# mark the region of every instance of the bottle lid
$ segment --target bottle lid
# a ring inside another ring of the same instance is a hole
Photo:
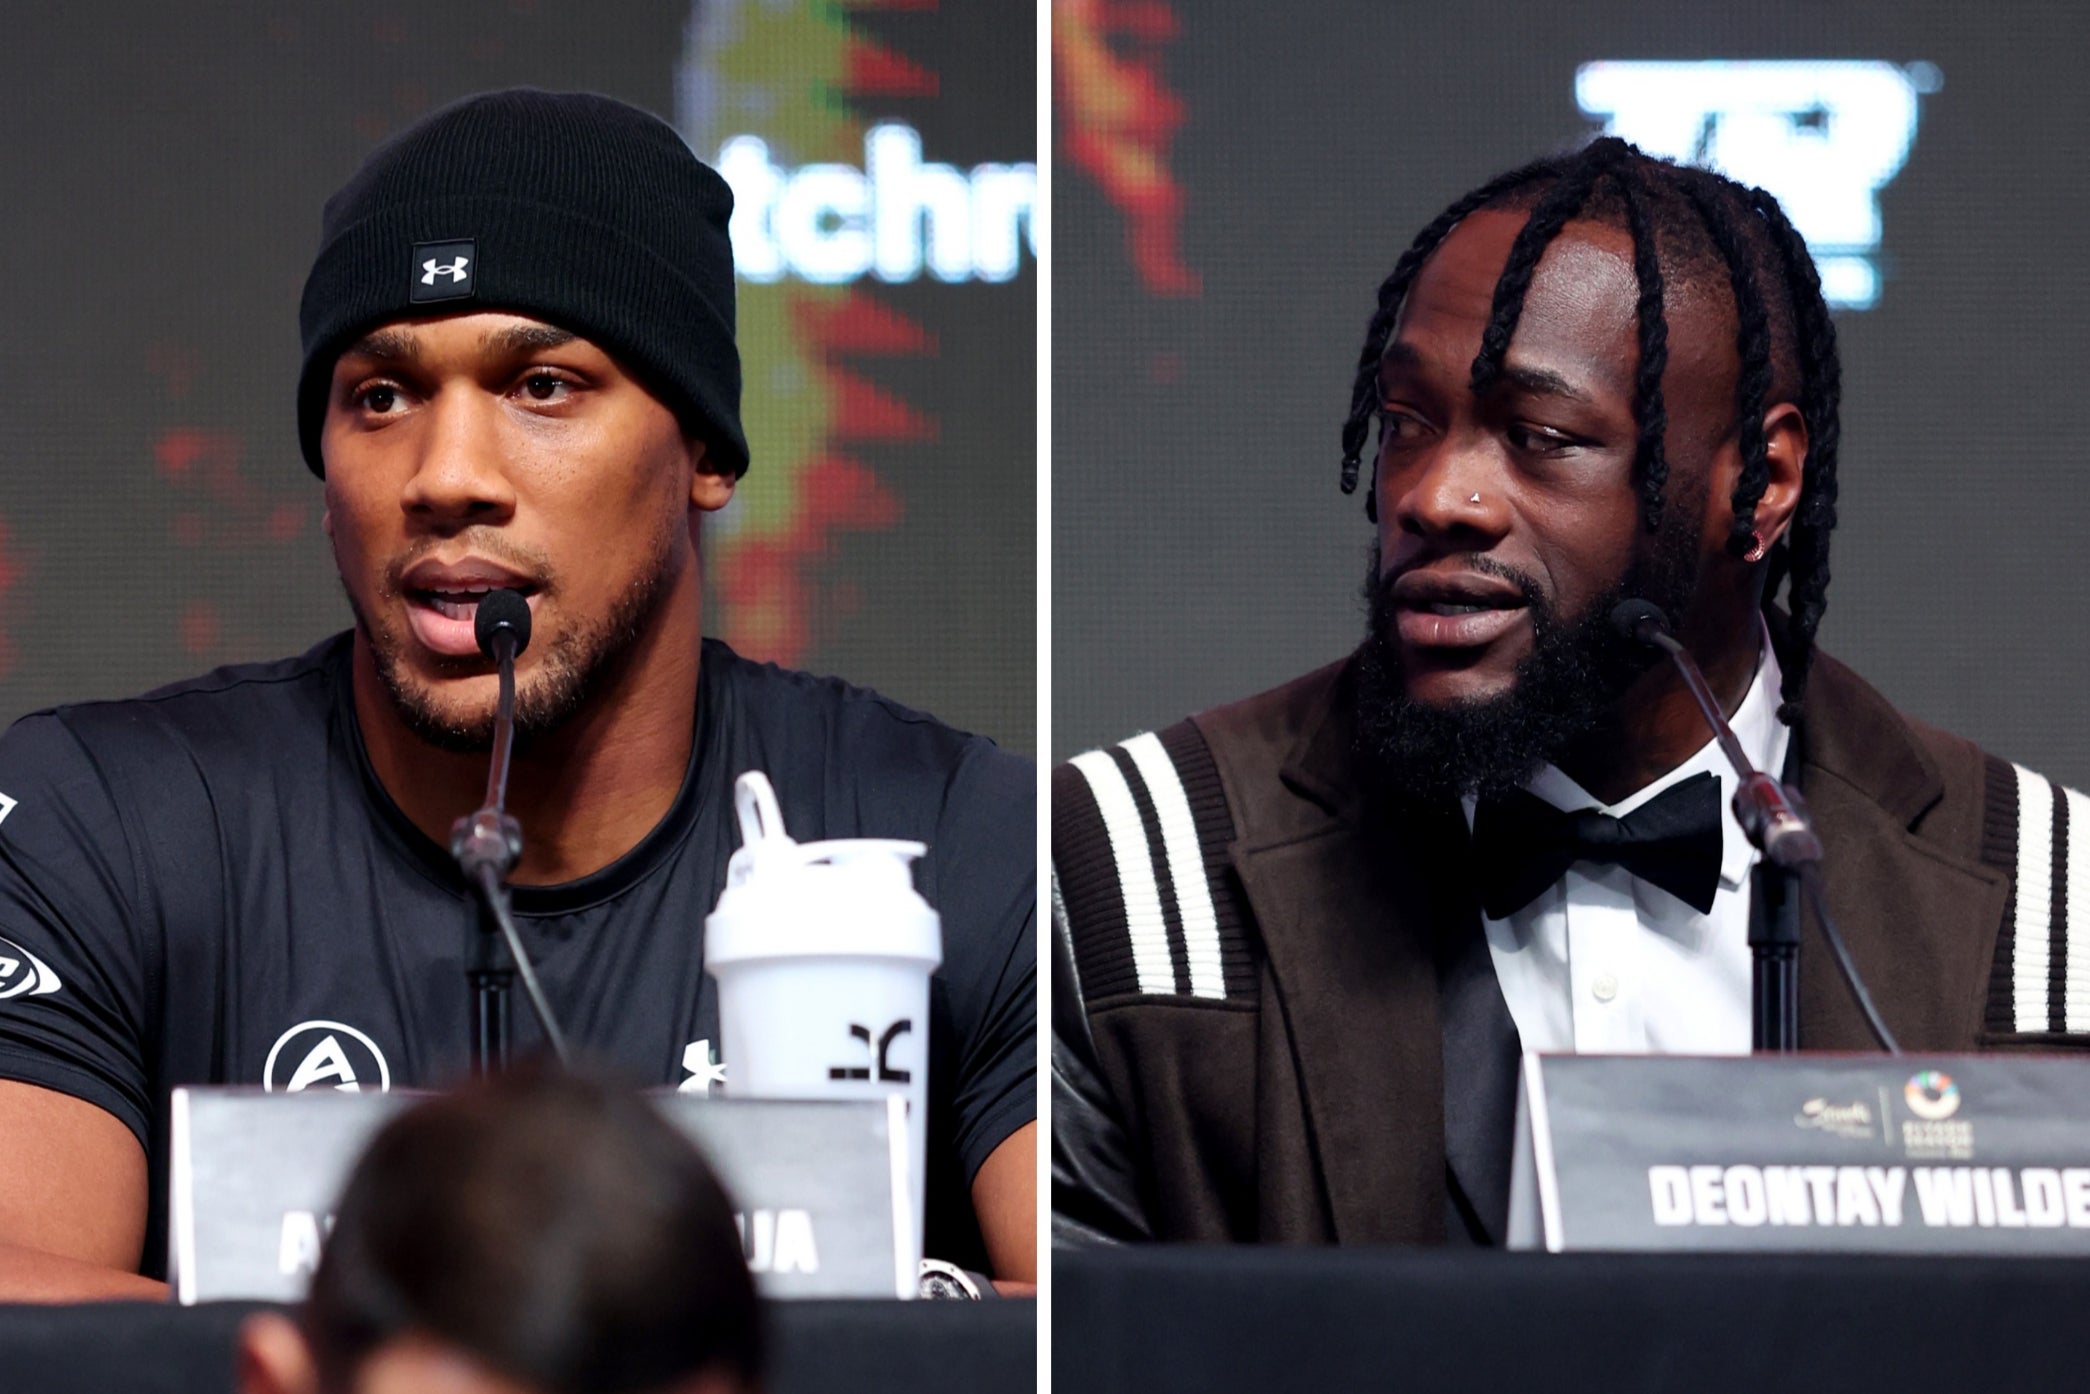
[[[728,862],[726,890],[706,924],[706,966],[750,960],[817,955],[882,958],[921,962],[932,968],[941,961],[940,923],[936,913],[914,888],[911,865],[928,850],[922,842],[891,839],[837,839],[800,844],[788,835],[771,782],[762,771],[748,771],[736,780],[734,805],[744,841]]]

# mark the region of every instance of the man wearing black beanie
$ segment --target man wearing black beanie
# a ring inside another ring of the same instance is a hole
[[[446,850],[450,823],[480,802],[498,684],[472,633],[478,599],[494,588],[524,593],[533,635],[517,666],[518,739],[508,798],[526,841],[511,880],[520,933],[574,1047],[662,1085],[707,1093],[721,1078],[716,983],[703,972],[702,927],[737,842],[731,781],[749,768],[768,772],[790,831],[801,840],[874,836],[927,842],[917,884],[943,917],[944,961],[931,990],[926,1240],[929,1254],[1021,1282],[1034,1278],[1034,771],[1029,763],[858,688],[749,662],[700,634],[699,517],[726,505],[750,458],[741,423],[727,186],[658,119],[603,97],[512,90],[457,102],[381,145],[326,207],[320,248],[302,297],[298,426],[306,464],[325,481],[326,528],[356,625],[293,660],[225,669],[130,701],[73,705],[23,718],[0,743],[0,1019],[0,1298],[146,1294],[165,1256],[167,1095],[182,1084],[237,1083],[281,1091],[439,1086],[463,1074],[468,1040],[463,970],[472,901]],[[537,1042],[527,1016],[514,1026],[521,1051]]]

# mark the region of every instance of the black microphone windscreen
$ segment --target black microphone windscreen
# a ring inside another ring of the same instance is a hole
[[[479,603],[475,617],[475,635],[481,652],[490,659],[495,658],[494,637],[504,630],[513,634],[515,655],[519,657],[529,642],[531,627],[531,611],[524,596],[519,591],[504,589],[491,591]]]
[[[1615,630],[1626,637],[1645,643],[1651,642],[1655,634],[1668,632],[1668,619],[1659,607],[1644,599],[1633,598],[1622,601],[1610,612],[1609,621]]]

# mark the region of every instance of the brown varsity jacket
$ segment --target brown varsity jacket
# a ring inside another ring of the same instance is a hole
[[[1272,691],[1061,765],[1052,779],[1055,945],[1053,1154],[1055,1242],[1134,1238],[1298,1242],[1499,1242],[1506,1212],[1518,1045],[1468,887],[1466,826],[1455,804],[1431,814],[1389,815],[1364,798],[1353,756],[1352,672],[1344,661]],[[2072,926],[2065,888],[2090,879],[2090,802],[1898,712],[1845,666],[1817,656],[1795,745],[1800,781],[1825,845],[1830,903],[1860,975],[1904,1048],[1932,1051],[2090,1046],[2090,932]],[[1810,917],[1801,956],[1801,1048],[1864,1051],[1874,1044]]]

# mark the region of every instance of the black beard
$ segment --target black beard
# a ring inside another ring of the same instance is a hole
[[[1364,590],[1370,614],[1366,637],[1357,655],[1358,753],[1372,771],[1379,795],[1401,805],[1419,806],[1466,794],[1498,795],[1519,787],[1601,723],[1630,683],[1660,656],[1616,632],[1609,622],[1610,611],[1623,599],[1646,598],[1674,617],[1686,611],[1695,588],[1696,557],[1675,538],[1659,538],[1653,556],[1630,565],[1622,578],[1571,619],[1561,619],[1530,577],[1479,555],[1471,566],[1517,585],[1529,607],[1535,638],[1508,691],[1492,698],[1433,707],[1407,696],[1389,579],[1381,581],[1379,547],[1374,543]]]
[[[560,632],[529,683],[517,682],[514,733],[518,750],[527,750],[536,740],[560,728],[597,693],[653,621],[676,578],[672,559],[673,529],[665,527],[654,541],[647,563],[595,624]],[[437,748],[462,753],[490,751],[496,718],[494,705],[466,717],[439,708],[431,691],[404,673],[400,655],[407,638],[389,627],[372,627],[352,593],[348,597],[356,625],[368,640],[377,673],[398,715],[415,736]],[[457,660],[460,673],[484,660]]]

